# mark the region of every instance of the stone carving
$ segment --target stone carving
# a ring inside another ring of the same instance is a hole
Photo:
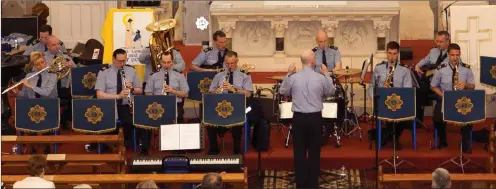
[[[232,36],[232,32],[236,27],[236,23],[234,22],[224,22],[219,24],[219,29],[224,32],[226,33],[226,37],[229,38],[233,37]]]
[[[271,23],[271,27],[274,31],[277,39],[278,38],[283,38],[284,36],[285,31],[288,27],[287,23],[281,23],[273,22]]]
[[[357,48],[364,45],[367,38],[369,34],[366,27],[364,26],[362,22],[352,21],[353,22],[348,22],[344,23],[343,27],[341,27],[339,32],[340,34],[341,43],[349,47],[353,48]]]
[[[331,22],[322,22],[322,27],[327,33],[329,38],[330,37],[334,37],[334,33],[338,26],[338,21],[335,21]]]
[[[241,32],[241,37],[242,37],[249,48],[262,48],[268,45],[268,43],[271,39],[270,32],[271,34],[270,28],[268,25],[263,22],[249,22],[249,23],[244,26],[246,26]]]
[[[391,29],[390,28],[390,21],[374,21],[374,29],[376,30],[377,36],[378,37],[385,37],[387,30]]]
[[[289,35],[290,35],[288,40],[290,40],[294,47],[299,48],[309,48],[315,45],[315,34],[321,27],[320,23],[318,22],[293,22],[292,26],[290,30]]]

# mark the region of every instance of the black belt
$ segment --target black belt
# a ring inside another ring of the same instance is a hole
[[[318,112],[307,113],[299,112],[294,112],[294,115],[312,115],[317,114],[321,115],[323,113],[320,111]]]

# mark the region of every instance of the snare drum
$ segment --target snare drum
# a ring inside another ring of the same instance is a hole
[[[324,103],[323,104],[322,117],[325,118],[337,118],[337,115],[338,107],[337,103],[330,102],[326,102]],[[280,119],[292,119],[293,117],[293,113],[291,109],[292,107],[292,102],[284,102],[280,104],[279,105],[280,115]]]

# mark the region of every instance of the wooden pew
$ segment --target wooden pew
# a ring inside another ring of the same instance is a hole
[[[123,129],[120,127],[118,135],[67,135],[45,136],[2,136],[2,144],[53,144],[76,143],[87,144],[90,143],[97,143],[116,144],[118,153],[124,156],[125,155],[124,138]]]
[[[53,182],[57,185],[89,184],[92,185],[98,184],[102,188],[107,188],[102,185],[109,184],[113,185],[124,184],[136,184],[143,181],[154,180],[157,184],[162,183],[173,184],[196,183],[201,183],[202,179],[205,174],[199,173],[188,173],[186,174],[112,174],[90,175],[45,175],[45,179]],[[248,188],[248,177],[247,170],[245,167],[243,173],[225,173],[221,174],[224,184],[229,184],[233,185],[233,188]],[[10,186],[17,181],[24,179],[27,176],[23,175],[1,175],[1,181]],[[177,188],[175,187],[169,187],[172,188]]]
[[[78,165],[91,166],[94,173],[96,173],[99,166],[105,165],[109,165],[114,166],[117,174],[123,173],[123,167],[125,163],[125,156],[118,154],[49,154],[45,155],[42,155],[46,157],[49,167],[56,171],[55,174],[60,174],[64,167]],[[2,167],[26,167],[29,159],[32,155],[2,155]]]

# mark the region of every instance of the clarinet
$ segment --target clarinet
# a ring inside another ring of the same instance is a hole
[[[130,90],[130,92],[127,97],[128,99],[128,103],[130,106],[131,108],[133,105],[133,104],[131,100],[131,93],[130,95],[131,91],[130,88],[127,88],[126,83],[128,82],[126,78],[126,76],[124,70],[125,69],[121,69],[121,71],[123,79],[123,84],[126,88]]]
[[[163,90],[164,88],[162,96],[163,95],[167,95],[167,92],[164,92],[165,89],[168,84],[167,82],[168,76],[168,71],[166,71],[165,74],[163,85]]]

